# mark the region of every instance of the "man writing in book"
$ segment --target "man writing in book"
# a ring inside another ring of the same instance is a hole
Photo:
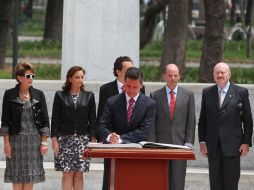
[[[137,67],[131,67],[127,69],[124,79],[125,92],[111,97],[107,101],[104,110],[100,118],[98,126],[98,132],[103,142],[108,143],[137,143],[141,141],[146,141],[149,139],[149,135],[151,131],[154,127],[155,117],[155,102],[150,98],[146,96],[142,93],[140,91],[143,85],[143,78],[141,72]],[[108,171],[104,171],[104,174],[107,174]]]
[[[103,141],[103,142],[114,143],[137,143],[141,141],[146,141],[149,139],[149,135],[152,128],[154,128],[155,116],[155,102],[150,98],[139,92],[143,85],[143,80],[141,72],[137,67],[131,67],[126,70],[124,84],[125,88],[125,92],[114,96],[108,99],[103,113],[99,121],[99,134]],[[111,126],[111,128],[108,127]]]
[[[121,93],[124,91],[124,79],[125,73],[127,69],[133,66],[133,62],[130,57],[126,56],[121,56],[117,58],[116,59],[114,63],[113,72],[113,73],[116,78],[115,80],[102,85],[100,88],[99,93],[99,100],[97,114],[97,124],[104,110],[106,102],[108,98]],[[103,185],[102,190],[107,190],[108,189],[108,185],[107,180],[108,182],[108,177],[104,172],[103,179]],[[106,163],[110,161],[108,159],[104,159],[104,171],[107,171],[108,171],[108,168],[105,168],[109,165]],[[143,85],[140,92],[145,93],[145,89]],[[97,137],[98,141],[102,140]]]
[[[178,67],[174,64],[167,64],[164,70],[163,78],[166,83],[164,87],[152,93],[151,92],[151,96],[156,102],[156,122],[154,130],[151,135],[151,139],[150,140],[155,142],[190,146],[188,147],[193,147],[195,135],[195,104],[193,92],[178,86],[177,82],[180,80],[180,76]],[[170,160],[169,163],[169,190],[184,190],[186,172],[187,160]]]

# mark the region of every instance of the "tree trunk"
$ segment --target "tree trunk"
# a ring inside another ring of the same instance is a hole
[[[153,3],[154,4],[148,5],[148,6],[144,13],[144,18],[140,23],[140,49],[143,49],[147,43],[149,43],[152,38],[156,22],[156,17],[160,12],[164,10],[167,4],[167,1],[165,0],[158,0]]]
[[[28,0],[27,9],[27,13],[26,14],[28,18],[32,19],[33,13],[33,0]]]
[[[187,33],[188,17],[187,19],[188,11],[188,1],[184,0],[168,0],[168,17],[166,27],[164,45],[163,50],[160,67],[159,70],[159,78],[162,74],[165,66],[170,63],[173,63],[179,66],[180,74],[183,78],[184,76],[186,67],[185,64],[185,55],[186,45]]]
[[[204,0],[200,0],[199,3],[199,20],[204,21],[205,19],[205,13]]]
[[[236,8],[236,0],[231,0],[232,8],[231,6],[230,13],[230,25],[233,26],[236,22],[236,12],[235,14]]]
[[[5,67],[5,60],[6,48],[8,44],[10,39],[10,35],[12,14],[12,1],[10,0],[0,0],[0,69],[4,69]]]
[[[247,38],[247,58],[252,58],[252,40],[253,42],[252,28],[254,21],[253,19],[254,15],[254,2],[253,2],[254,0],[249,0],[248,2],[248,6],[250,6],[246,9],[250,10],[248,12],[249,15],[247,21],[248,19],[248,24],[249,26],[248,25]],[[247,18],[247,15],[246,16]]]
[[[192,24],[192,9],[193,5],[192,7],[193,3],[193,0],[188,0],[189,3],[188,8],[188,24]]]
[[[215,65],[219,62],[221,62],[223,54],[223,39],[224,27],[225,11],[225,7],[224,0],[204,0],[205,8],[205,18],[206,20],[204,37],[203,44],[203,48],[200,65],[200,74],[199,78],[200,82],[213,82],[213,69]]]
[[[44,39],[47,40],[47,39],[56,40],[60,42],[62,41],[62,33],[63,15],[63,0],[48,0],[47,3],[46,17],[45,22]]]

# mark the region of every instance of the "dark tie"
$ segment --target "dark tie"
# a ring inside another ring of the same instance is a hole
[[[170,119],[173,120],[174,113],[175,107],[175,98],[174,91],[170,91]]]
[[[129,123],[130,121],[130,119],[133,111],[135,100],[132,98],[130,98],[128,102],[129,103],[127,111],[127,117]]]

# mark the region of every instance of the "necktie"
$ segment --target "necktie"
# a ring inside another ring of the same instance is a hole
[[[171,90],[170,93],[170,119],[172,120],[174,115],[175,105],[175,101],[176,101],[174,93],[175,92]]]
[[[133,111],[135,100],[132,98],[130,98],[128,102],[129,103],[127,111],[127,117],[129,123],[130,121],[130,119]]]
[[[224,100],[224,96],[222,88],[220,91],[219,89],[219,95],[220,107],[222,106]]]

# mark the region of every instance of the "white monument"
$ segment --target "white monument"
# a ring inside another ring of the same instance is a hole
[[[64,0],[63,33],[62,61],[61,74],[61,79],[65,79],[67,71],[71,66],[78,65],[82,66],[86,71],[85,81],[109,81],[114,79],[113,72],[113,64],[116,58],[120,56],[129,56],[134,61],[134,65],[138,67],[139,63],[139,0],[104,0],[100,1],[96,0]]]

